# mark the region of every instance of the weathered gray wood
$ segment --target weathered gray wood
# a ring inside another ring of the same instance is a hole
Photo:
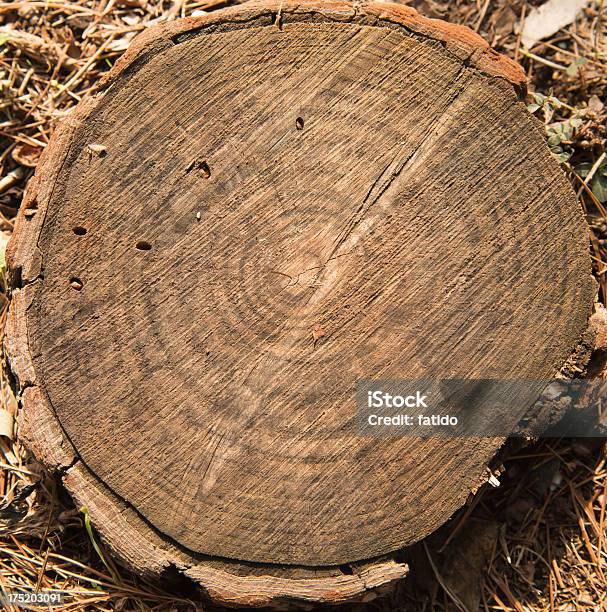
[[[586,330],[594,295],[583,217],[572,192],[520,98],[525,83],[521,71],[468,30],[425,19],[405,7],[378,3],[355,11],[350,4],[260,3],[163,26],[143,35],[93,96],[82,102],[56,134],[31,185],[8,260],[15,288],[7,344],[11,368],[25,392],[21,432],[40,456],[57,469],[114,550],[143,571],[159,574],[172,564],[204,586],[220,602],[260,605],[283,600],[345,601],[403,576],[406,567],[384,556],[425,536],[445,521],[485,479],[485,468],[502,440],[370,439],[356,436],[354,393],[358,378],[483,377],[550,378],[564,366]],[[338,565],[379,558],[351,575]],[[252,563],[273,564],[257,576]]]

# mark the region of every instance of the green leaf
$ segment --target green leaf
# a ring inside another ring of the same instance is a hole
[[[548,134],[548,139],[547,139],[549,146],[553,147],[558,146],[561,142],[561,136],[557,133],[553,131],[552,132]]]
[[[580,128],[581,127],[583,123],[583,119],[582,118],[578,116],[573,116],[569,121],[570,124],[576,129]]]
[[[90,539],[94,549],[100,558],[106,568],[116,583],[120,585],[120,580],[110,565],[108,564],[94,535],[89,513],[88,508],[84,506],[80,508],[80,512],[83,514],[85,527]]]
[[[534,92],[532,95],[536,103],[540,105],[540,106],[544,104],[546,100],[546,96],[540,93]]]
[[[592,168],[593,164],[592,164],[588,162],[582,162],[575,167],[575,169],[577,173],[581,178],[585,178],[589,173]]]
[[[541,105],[535,103],[527,105],[527,110],[531,113],[533,114],[534,113],[541,108]]]
[[[596,198],[602,203],[607,202],[607,177],[602,173],[597,172],[594,176],[591,182],[591,189]]]
[[[5,258],[6,243],[0,245],[0,273],[4,273],[4,272],[6,268],[6,256]]]
[[[566,74],[569,76],[575,76],[578,74],[579,68],[587,62],[586,58],[577,58],[566,68]]]
[[[559,147],[560,151],[552,150],[552,152],[555,158],[562,164],[568,162],[571,157],[572,154],[570,152],[564,151]]]
[[[6,281],[6,249],[8,242],[8,235],[2,231],[0,234],[0,286],[4,292],[7,284]]]

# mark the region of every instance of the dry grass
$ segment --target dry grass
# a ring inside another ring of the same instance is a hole
[[[476,601],[483,610],[607,610],[607,454],[603,440],[552,440],[514,452],[503,464],[500,487],[486,487],[440,531],[406,553],[417,571],[389,598],[350,608],[360,610],[453,610]],[[4,238],[10,233],[24,187],[57,122],[87,93],[128,46],[134,35],[153,24],[230,4],[231,0],[73,0],[0,1],[0,230]],[[607,296],[607,210],[596,194],[593,180],[605,161],[607,69],[607,14],[602,1],[593,3],[577,22],[527,51],[520,43],[520,25],[537,0],[415,0],[409,3],[426,14],[471,26],[499,50],[523,63],[533,90],[548,96],[534,112],[545,121],[554,151],[560,155],[593,228],[591,249],[603,301]],[[116,566],[85,528],[83,518],[56,484],[15,440],[0,437],[0,591],[39,588],[63,589],[70,595],[65,610],[138,610],[203,609],[203,604],[180,599]],[[14,413],[17,404],[5,382],[0,388],[4,408]]]
[[[423,552],[433,557],[435,568],[431,567],[419,553],[413,552],[412,559],[426,573],[401,588],[395,600],[381,610],[431,610],[454,609],[454,600],[480,601],[479,609],[486,610],[597,610],[607,610],[606,513],[607,469],[604,443],[597,440],[562,440],[546,442],[514,453],[505,464],[499,488],[487,487],[471,500],[471,504],[430,539]],[[443,588],[437,578],[437,573],[442,574]],[[483,563],[484,570],[479,571],[479,558]]]

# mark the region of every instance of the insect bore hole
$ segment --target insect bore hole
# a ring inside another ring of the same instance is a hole
[[[143,240],[141,240],[137,242],[135,246],[137,250],[144,251],[149,251],[153,248],[152,247],[151,243]]]
[[[196,159],[190,163],[186,169],[186,173],[190,174],[189,173],[195,170],[201,174],[204,179],[209,179],[211,175],[211,170],[209,164],[205,161],[200,159]]]
[[[81,226],[74,226],[72,230],[74,234],[78,236],[82,236],[86,235],[87,231],[87,229]]]
[[[209,165],[206,161],[202,161],[199,165],[199,169],[201,172],[204,178],[210,178],[211,174],[211,170]]]
[[[304,129],[304,119],[301,117],[297,117],[295,124],[296,124],[296,129],[300,131]]]

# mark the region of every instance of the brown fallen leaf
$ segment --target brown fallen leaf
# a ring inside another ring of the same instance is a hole
[[[514,32],[518,19],[517,15],[510,5],[506,5],[494,13],[489,22],[495,35],[499,39],[504,38]]]
[[[7,410],[0,408],[0,435],[9,438],[10,440],[14,439],[14,417],[12,413]]]
[[[76,61],[67,55],[59,45],[51,41],[30,33],[13,29],[7,26],[0,26],[0,34],[8,45],[18,49],[26,55],[34,60],[43,64],[49,63],[54,65],[60,60],[66,68],[70,69],[76,67]]]
[[[28,167],[36,167],[43,149],[42,147],[32,145],[25,143],[21,143],[16,145],[11,154],[14,161],[23,166]]]
[[[473,518],[452,542],[446,552],[442,565],[443,585],[455,599],[461,603],[465,609],[471,612],[480,609],[483,573],[490,559],[498,538],[499,524],[493,521],[481,521]]]

